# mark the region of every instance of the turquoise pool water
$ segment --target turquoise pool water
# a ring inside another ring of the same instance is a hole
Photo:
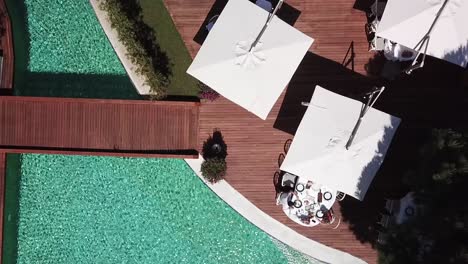
[[[7,6],[12,20],[15,51],[15,91],[16,95],[41,96],[74,97],[133,99],[141,99],[132,84],[100,25],[88,0],[7,0]]]
[[[30,36],[30,62],[27,68],[32,72],[42,72],[92,74],[116,74],[125,75],[126,73],[105,35],[90,5],[89,0],[24,0],[27,12],[27,23]]]
[[[182,160],[168,159],[141,159],[27,154],[22,155],[19,208],[18,239],[18,263],[224,263],[287,263],[286,258],[265,233],[254,226],[234,211],[206,187]]]

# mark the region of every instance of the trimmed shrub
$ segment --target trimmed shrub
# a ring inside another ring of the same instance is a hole
[[[150,87],[150,98],[157,100],[164,99],[167,95],[167,91],[168,79],[153,62],[152,58],[148,54],[148,50],[142,42],[141,44],[138,34],[141,30],[142,18],[141,10],[134,10],[130,14],[126,9],[120,0],[103,0],[100,4],[100,9],[106,11],[112,28],[116,29],[119,39],[125,46],[127,50],[127,58],[137,66],[136,71],[139,74],[145,77],[145,84]],[[159,50],[155,45],[153,52]],[[150,40],[151,36],[149,36],[147,40]]]
[[[207,160],[206,160],[202,163],[201,168],[201,172],[205,179],[211,183],[215,183],[224,178],[227,169],[227,165],[224,159],[218,158],[212,158]]]

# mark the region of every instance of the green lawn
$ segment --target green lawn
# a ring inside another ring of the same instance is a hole
[[[162,0],[140,0],[139,2],[143,11],[144,22],[149,26],[154,29],[156,37],[162,51],[165,51],[170,60],[172,73],[168,90],[168,95],[187,96],[198,96],[198,90],[197,80],[186,73],[186,71],[192,60],[179,33],[176,28]]]

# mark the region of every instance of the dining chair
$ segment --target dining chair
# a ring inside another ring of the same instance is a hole
[[[380,20],[384,12],[387,2],[386,0],[375,0],[375,2],[371,5],[369,9],[369,13],[367,13],[367,16],[370,18],[374,17]]]
[[[294,190],[295,188],[299,177],[290,173],[286,172],[281,176],[281,187],[282,189],[291,188],[291,190]]]
[[[393,214],[398,201],[390,199],[386,199],[385,209],[389,214]]]
[[[341,222],[341,216],[338,220],[338,223],[331,229],[337,229],[339,226]]]
[[[278,165],[280,168],[285,158],[285,155],[282,153],[280,153],[278,159]]]
[[[346,196],[346,194],[342,192],[338,191],[337,190],[336,199],[339,201],[345,200],[344,199]]]
[[[379,231],[377,239],[377,243],[381,245],[382,245],[386,244],[388,236],[388,234],[383,232]]]
[[[287,154],[289,150],[290,146],[292,142],[292,139],[288,139],[288,141],[287,139],[284,145],[284,150],[285,154]]]
[[[379,222],[377,223],[380,225],[385,228],[387,228],[390,222],[390,216],[385,214],[381,214],[381,218]]]

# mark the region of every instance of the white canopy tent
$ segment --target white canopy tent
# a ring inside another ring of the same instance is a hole
[[[468,59],[468,1],[464,0],[447,0],[388,0],[384,13],[377,29],[376,35],[414,49],[420,49],[423,54],[425,50],[425,46],[420,47],[423,41],[426,37],[427,47],[426,54],[448,61],[463,67],[467,67]]]
[[[268,27],[261,36],[259,43],[250,51],[251,46],[262,30],[269,17],[268,12],[247,0],[229,0],[207,37],[187,72],[225,97],[261,118],[265,119],[278,98],[290,80],[301,61],[313,42],[313,39],[300,32],[277,17],[273,17]]]
[[[358,199],[363,200],[369,186],[382,163],[389,145],[400,122],[399,118],[390,115],[370,107],[354,137],[353,143],[347,151],[346,144],[359,117],[363,103],[331,92],[319,86],[316,86],[312,99],[298,129],[284,161],[281,166],[281,170],[286,171],[350,195]]]

